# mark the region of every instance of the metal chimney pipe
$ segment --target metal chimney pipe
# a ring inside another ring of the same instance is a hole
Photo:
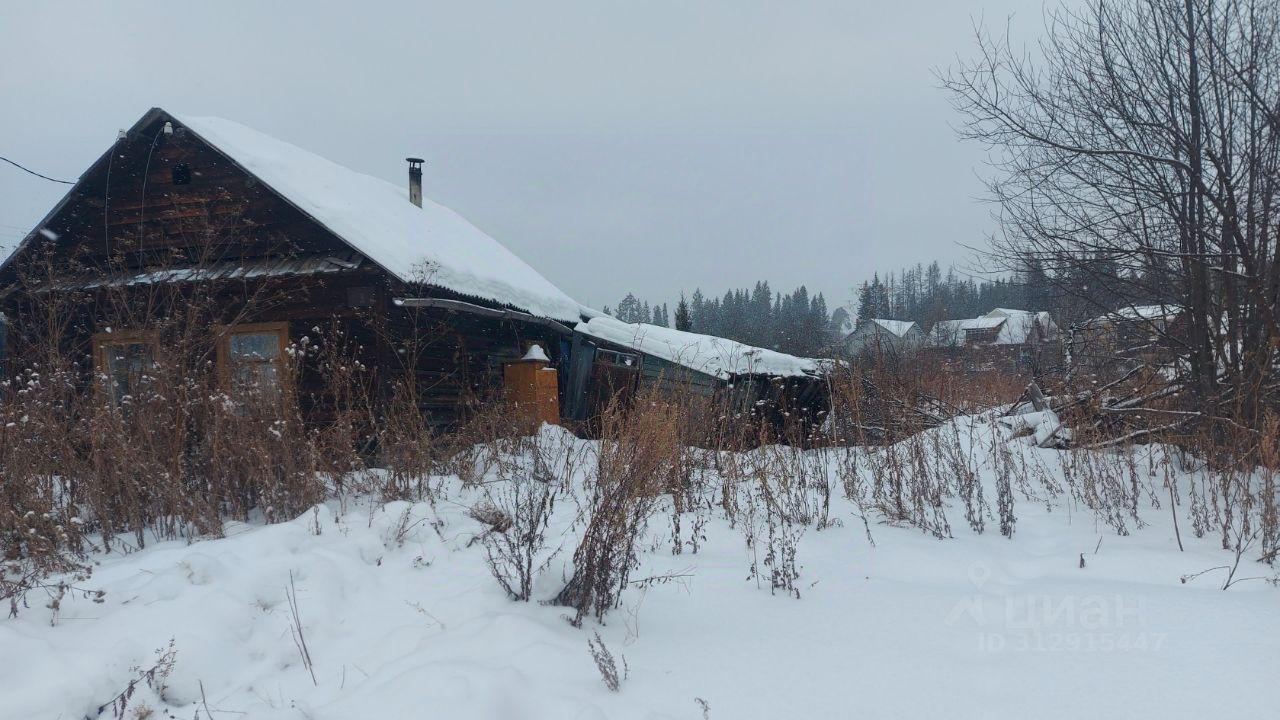
[[[422,207],[422,171],[423,159],[410,157],[405,159],[409,164],[409,199],[416,207]]]

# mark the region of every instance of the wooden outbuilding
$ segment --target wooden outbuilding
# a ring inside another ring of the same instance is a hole
[[[722,338],[642,323],[627,323],[591,310],[576,327],[571,363],[566,372],[569,394],[582,400],[570,409],[570,417],[583,420],[597,413],[611,398],[646,390],[678,396],[693,396],[711,400],[724,414],[781,429],[820,425],[830,407],[829,360],[798,357]]]

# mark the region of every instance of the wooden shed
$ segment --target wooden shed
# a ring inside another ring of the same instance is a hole
[[[1068,342],[1070,363],[1075,371],[1087,373],[1101,381],[1114,379],[1142,365],[1153,368],[1166,367],[1176,363],[1189,335],[1187,314],[1181,306],[1171,304],[1128,305],[1071,326]]]
[[[797,420],[801,425],[820,423],[829,409],[830,395],[828,381],[829,361],[798,357],[713,336],[642,323],[626,323],[595,311],[587,311],[583,321],[576,326],[566,384],[571,401],[567,416],[581,421],[597,414],[610,399],[645,389],[675,395],[691,394],[713,400],[727,413],[748,414],[779,429]]]

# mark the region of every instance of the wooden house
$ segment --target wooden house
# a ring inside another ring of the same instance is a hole
[[[917,322],[871,318],[859,323],[858,327],[847,335],[843,341],[843,353],[847,358],[899,358],[915,352],[924,344],[925,336]]]
[[[536,402],[540,419],[583,420],[643,377],[692,387],[723,391],[741,377],[739,391],[768,376],[749,369],[690,367],[642,342],[640,348],[618,340],[626,330],[598,331],[613,320],[581,306],[509,250],[452,211],[421,197],[422,160],[409,157],[409,183],[401,187],[347,169],[295,146],[227,120],[174,114],[156,107],[120,135],[0,267],[0,300],[13,357],[46,341],[53,324],[70,355],[83,357],[84,383],[96,372],[113,396],[126,396],[168,348],[153,326],[157,290],[204,309],[181,322],[209,327],[209,353],[225,376],[256,386],[277,384],[298,347],[337,327],[360,366],[369,370],[377,399],[388,402],[396,383],[412,379],[421,411],[437,426],[453,425],[471,399],[497,393]],[[325,419],[320,367],[305,363],[290,369],[306,391],[308,418]],[[776,386],[786,386],[815,368],[771,357],[765,371],[784,370]],[[555,370],[554,379],[524,371],[523,364]],[[49,322],[48,308],[57,304],[57,322]]]
[[[1173,364],[1187,341],[1187,315],[1179,305],[1160,305],[1131,305],[1087,320],[1072,327],[1068,344],[1071,365],[1075,368],[1087,372],[1100,379],[1110,379],[1144,364],[1154,368]]]
[[[115,392],[125,392],[161,350],[144,311],[120,306],[145,302],[159,286],[208,297],[209,313],[202,320],[215,329],[217,362],[233,374],[275,383],[290,347],[338,322],[361,362],[384,384],[393,376],[412,371],[422,389],[422,408],[436,423],[452,423],[467,396],[502,386],[505,363],[523,358],[532,343],[540,344],[554,364],[568,346],[580,306],[492,238],[450,210],[421,198],[421,161],[411,161],[409,187],[400,187],[344,168],[297,147],[226,120],[176,115],[157,108],[148,112],[110,146],[0,267],[4,309],[11,320],[11,351],[39,341],[45,329],[30,321],[33,309],[57,294],[67,310],[65,341],[87,355]],[[303,370],[304,385],[318,379]],[[408,338],[421,338],[409,354]]]
[[[980,317],[936,322],[928,336],[925,351],[941,361],[946,370],[973,374],[988,373],[1019,376],[1036,374],[1061,365],[1062,349],[1059,329],[1048,312],[998,308]]]

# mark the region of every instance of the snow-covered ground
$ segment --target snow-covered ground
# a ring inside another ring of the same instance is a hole
[[[32,596],[32,608],[0,623],[0,719],[92,717],[173,643],[174,661],[160,694],[140,682],[125,715],[147,706],[161,718],[565,718],[1176,718],[1275,717],[1280,656],[1280,591],[1267,581],[1245,581],[1222,592],[1220,572],[1183,583],[1179,577],[1232,561],[1216,537],[1194,538],[1184,520],[1180,553],[1167,508],[1140,510],[1147,526],[1121,537],[1068,497],[1034,500],[1018,494],[1016,534],[1007,540],[992,517],[984,534],[974,534],[958,509],[948,511],[955,538],[940,540],[914,529],[871,521],[872,546],[852,504],[835,491],[831,514],[841,525],[805,531],[798,544],[799,598],[770,593],[768,577],[753,579],[743,531],[712,511],[699,551],[672,555],[670,514],[655,517],[633,580],[668,573],[684,576],[675,582],[633,585],[604,626],[572,627],[565,608],[537,603],[560,590],[578,533],[573,502],[559,502],[553,527],[566,538],[565,550],[536,582],[533,603],[510,601],[486,567],[484,548],[468,542],[484,528],[467,514],[480,492],[445,477],[436,505],[348,498],[276,526],[229,524],[222,540],[157,542],[134,554],[102,556],[87,586],[106,590],[103,603],[65,599],[56,618]],[[628,668],[619,693],[607,691],[587,650],[595,631]],[[1059,452],[1012,440],[1013,451],[1057,467]],[[991,422],[961,418],[978,426],[974,463],[987,463]],[[291,583],[314,682],[295,638],[288,589]],[[1243,574],[1275,574],[1249,560]]]

